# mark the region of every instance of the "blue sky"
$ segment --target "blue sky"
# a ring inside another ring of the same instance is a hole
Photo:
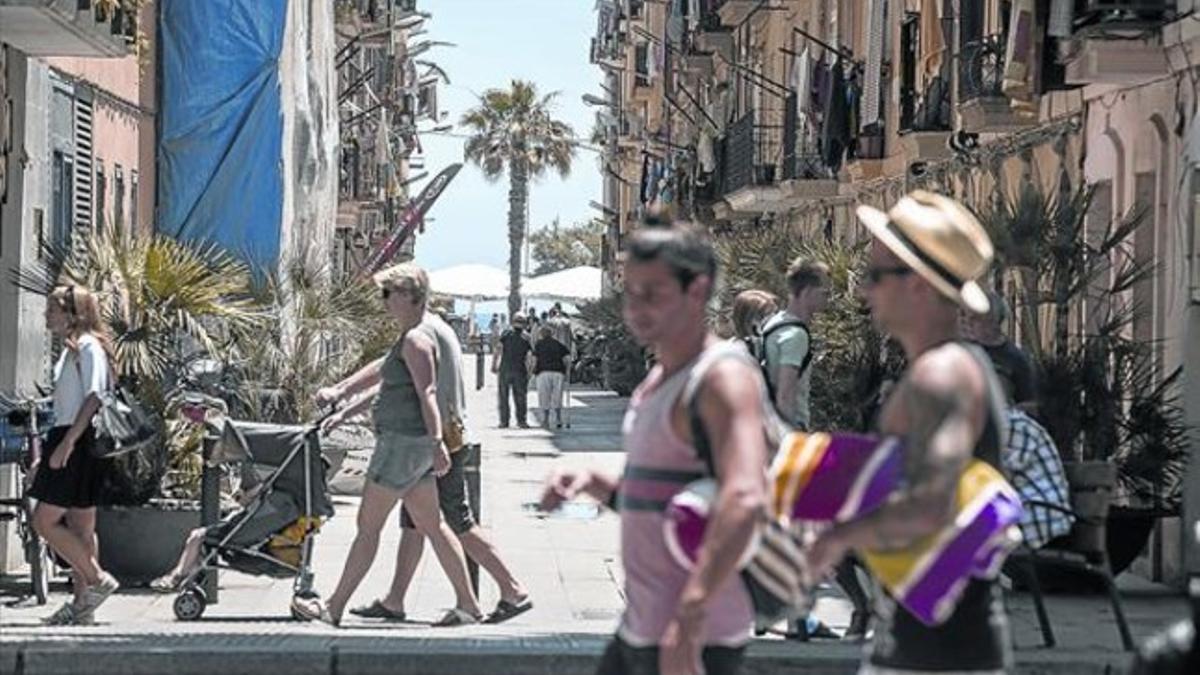
[[[476,104],[476,95],[489,88],[507,86],[512,78],[534,81],[542,92],[559,91],[558,117],[574,126],[577,136],[587,138],[593,125],[594,111],[579,100],[584,92],[599,92],[600,71],[588,62],[589,40],[594,33],[596,20],[592,0],[421,0],[419,8],[434,15],[425,25],[431,38],[456,43],[457,48],[440,47],[425,53],[445,69],[452,82],[440,90],[440,108],[450,114],[446,121],[457,123],[463,112]],[[507,269],[507,176],[490,185],[478,170],[468,163],[428,214],[432,221],[416,242],[416,262],[433,271],[460,263],[483,263]],[[593,217],[588,201],[601,199],[601,180],[595,153],[580,149],[571,176],[565,181],[553,173],[532,184],[530,199],[531,229],[538,229],[558,217],[567,224]],[[463,139],[424,134],[425,165],[431,176],[453,161],[461,161]],[[424,182],[412,186],[418,191]]]

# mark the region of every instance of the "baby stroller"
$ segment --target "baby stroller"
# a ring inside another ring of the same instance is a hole
[[[319,425],[299,426],[226,421],[209,461],[221,463],[243,462],[243,490],[249,489],[247,482],[261,481],[258,492],[246,507],[207,528],[198,566],[182,581],[172,607],[179,620],[196,620],[202,615],[210,601],[202,588],[206,577],[222,567],[253,575],[295,579],[293,594],[300,597],[309,597],[314,593],[311,566],[313,541],[323,519],[334,515],[327,488],[326,464],[320,452]]]

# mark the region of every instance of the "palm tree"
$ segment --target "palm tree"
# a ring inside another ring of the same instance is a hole
[[[509,90],[491,89],[479,97],[479,105],[463,115],[461,123],[469,128],[472,134],[465,144],[465,159],[479,166],[488,180],[494,182],[507,173],[510,181],[508,222],[510,251],[509,259],[510,287],[508,306],[510,316],[520,310],[521,249],[525,235],[527,205],[530,179],[540,177],[553,168],[564,178],[569,175],[575,149],[574,133],[571,127],[552,116],[557,91],[540,97],[534,83],[514,80]]]

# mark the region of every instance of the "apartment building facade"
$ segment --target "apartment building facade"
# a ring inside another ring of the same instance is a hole
[[[1148,221],[1128,243],[1132,256],[1158,262],[1154,276],[1129,291],[1147,309],[1131,326],[1136,338],[1155,344],[1158,376],[1184,368],[1177,388],[1192,427],[1200,426],[1200,161],[1196,58],[1200,35],[1191,0],[690,0],[600,0],[591,60],[607,75],[598,118],[605,142],[604,216],[609,224],[603,253],[607,284],[619,283],[624,238],[645,211],[665,205],[720,232],[767,222],[786,225],[798,236],[860,241],[866,236],[852,215],[859,202],[885,207],[913,188],[926,187],[953,194],[977,210],[1015,196],[1023,184],[1037,183],[1046,190],[1087,185],[1096,190],[1088,218],[1098,226],[1133,210],[1143,210]],[[1185,571],[1200,571],[1200,551],[1188,544],[1176,518],[1163,521],[1143,570],[1148,575],[1177,581]],[[1200,519],[1200,463],[1190,462],[1181,522]]]

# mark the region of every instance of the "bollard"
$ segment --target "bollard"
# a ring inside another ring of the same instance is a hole
[[[220,471],[218,467],[210,465],[210,459],[218,439],[215,435],[206,433],[202,443],[202,466],[200,499],[201,511],[201,525],[207,527],[218,522],[220,518]],[[209,605],[218,602],[218,585],[217,570],[213,569],[205,573],[201,588]]]
[[[468,501],[476,524],[481,524],[481,445],[477,443],[469,443],[460,452],[468,453],[464,465],[464,473],[466,484]],[[477,597],[479,593],[479,569],[477,563],[468,557],[467,562],[468,571],[472,587]]]
[[[481,349],[476,354],[475,371],[476,369],[476,390],[481,390],[484,386],[485,360],[485,355]]]

